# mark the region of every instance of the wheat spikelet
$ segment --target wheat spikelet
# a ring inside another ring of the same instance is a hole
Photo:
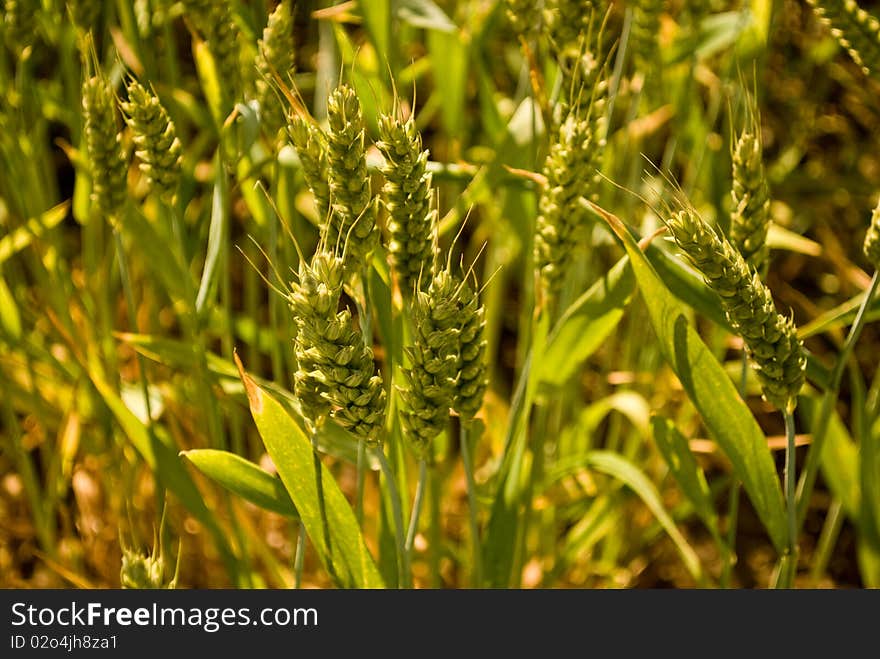
[[[150,188],[167,201],[172,202],[180,180],[181,154],[181,145],[177,137],[174,125],[158,98],[137,81],[132,80],[128,87],[128,101],[120,104],[133,133],[137,156],[140,161],[139,167],[146,177]]]
[[[329,220],[324,228],[325,244],[343,249],[346,256],[346,264],[359,271],[367,262],[367,258],[376,243],[378,233],[375,223],[375,209],[371,193],[369,176],[366,163],[365,140],[365,129],[360,104],[353,89],[346,85],[342,85],[331,93],[328,103],[329,130],[327,134],[328,171],[332,209]]]
[[[293,14],[290,0],[282,0],[270,15],[258,46],[258,55],[256,61],[256,67],[259,75],[256,81],[256,97],[259,102],[261,117],[267,135],[274,137],[286,122],[285,109],[271,82],[274,75],[278,75],[285,81],[293,74],[295,61],[293,31]]]
[[[422,140],[412,117],[403,123],[394,115],[382,115],[379,119],[379,131],[380,141],[376,144],[386,159],[382,169],[386,182],[383,188],[385,204],[389,214],[388,227],[390,238],[388,249],[403,295],[408,299],[413,295],[418,281],[427,286],[429,278],[420,275],[430,269],[432,253],[431,233],[436,214],[431,209],[431,176],[426,170],[428,151],[422,149]]]
[[[781,410],[792,413],[797,403],[797,396],[804,382],[806,360],[793,321],[777,313],[770,291],[761,281],[759,276],[745,261],[740,253],[725,239],[717,234],[692,211],[685,209],[673,215],[667,224],[679,246],[703,275],[708,285],[720,296],[725,313],[735,332],[743,338],[748,356],[759,377],[765,399]]]
[[[807,0],[817,15],[830,29],[832,34],[866,75],[871,74],[880,77],[880,19],[861,8],[855,0]]]
[[[109,217],[118,215],[125,203],[127,192],[127,161],[117,126],[114,96],[107,80],[100,76],[93,76],[85,80],[82,91],[82,104],[84,119],[84,140],[89,160],[92,183],[91,197],[95,210],[102,216]]]

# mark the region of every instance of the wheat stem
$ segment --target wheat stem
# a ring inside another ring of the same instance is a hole
[[[480,540],[474,471],[470,453],[468,437],[469,423],[462,420],[460,424],[460,440],[462,457],[466,481],[469,510],[469,518],[473,556],[472,575],[472,585],[478,587],[482,585],[482,553]]]
[[[796,473],[795,422],[793,412],[786,409],[784,416],[786,435],[786,446],[784,476],[784,486],[787,512],[788,534],[787,564],[788,570],[783,567],[782,586],[786,588],[793,587],[797,566],[798,542],[796,490],[795,492]]]
[[[422,507],[427,480],[427,461],[423,459],[419,461],[419,475],[408,528],[405,541],[405,550],[408,563],[411,564],[415,536],[418,530],[418,525]]]
[[[375,452],[388,485],[392,506],[392,511],[394,518],[398,557],[398,584],[402,587],[407,587],[411,585],[411,574],[407,557],[401,499],[394,474],[391,470],[384,452],[380,446]]]
[[[297,589],[301,588],[304,559],[306,548],[307,536],[305,526],[300,520],[297,536],[297,541],[294,560],[294,588]]]

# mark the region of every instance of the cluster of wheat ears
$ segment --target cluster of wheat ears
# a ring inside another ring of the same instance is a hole
[[[657,280],[647,258],[651,238],[635,243],[633,230],[599,204],[602,188],[612,183],[601,175],[621,73],[613,65],[625,44],[635,63],[633,89],[662,85],[658,39],[663,2],[637,1],[627,13],[625,40],[610,27],[608,3],[547,0],[541,5],[508,0],[505,10],[527,60],[540,39],[559,72],[549,92],[535,66],[530,79],[548,142],[541,171],[510,170],[510,174],[538,193],[531,252],[525,260],[534,286],[525,294],[528,323],[519,339],[530,343],[506,421],[489,418],[483,406],[493,371],[481,294],[492,273],[478,277],[477,261],[465,262],[447,236],[470,228],[443,225],[430,160],[412,106],[395,95],[390,109],[379,113],[373,143],[356,87],[341,82],[328,92],[317,89],[326,118],[315,121],[294,84],[294,10],[291,0],[283,0],[271,11],[249,67],[242,67],[241,38],[228,3],[183,0],[187,24],[197,38],[196,56],[209,110],[217,122],[220,144],[215,164],[222,177],[239,167],[240,126],[253,111],[272,159],[291,152],[307,188],[319,237],[309,254],[284,217],[272,217],[298,254],[295,273],[269,273],[265,279],[286,304],[296,368],[280,387],[292,386],[293,397],[282,406],[273,398],[273,384],[250,376],[236,354],[253,417],[282,482],[231,451],[188,451],[185,456],[204,473],[243,498],[301,521],[297,545],[297,578],[309,543],[338,586],[377,586],[386,582],[365,543],[364,498],[376,464],[392,537],[397,586],[413,585],[413,555],[438,436],[458,436],[466,485],[472,586],[518,584],[512,566],[525,562],[513,547],[496,556],[497,547],[519,543],[532,516],[534,479],[543,476],[544,440],[527,440],[543,352],[581,310],[565,285],[597,226],[609,228],[626,249],[623,266],[645,292]],[[662,231],[717,298],[728,330],[742,339],[743,363],[751,365],[765,400],[785,417],[786,457],[782,485],[761,480],[740,438],[716,437],[734,465],[736,488],[741,480],[780,552],[775,584],[793,586],[798,562],[798,534],[846,362],[857,340],[878,281],[875,273],[837,361],[823,385],[822,409],[810,428],[816,455],[811,454],[798,484],[795,459],[795,411],[807,378],[808,355],[791,316],[777,307],[767,283],[771,194],[762,153],[761,120],[756,95],[748,92],[731,145],[731,210],[727,232],[706,221],[681,188],[670,182],[657,211]],[[112,77],[101,68],[88,27],[96,20],[93,2],[68,2],[83,63],[81,157],[91,183],[90,214],[112,227],[129,310],[135,295],[126,279],[125,236],[131,161],[137,162],[140,189],[169,220],[170,252],[183,259],[186,229],[179,203],[185,149],[159,93],[133,73]],[[867,76],[880,72],[880,23],[852,1],[808,2]],[[708,488],[678,429],[658,423],[655,436],[669,439],[671,473],[701,515]],[[322,438],[341,430],[356,444],[356,491],[350,507],[322,458]],[[202,328],[217,284],[187,281],[180,329],[204,356]],[[486,424],[507,422],[506,440],[481,504],[473,459]],[[145,556],[127,548],[122,569],[123,586],[158,587],[168,583],[160,553]],[[27,2],[6,0],[4,18],[8,42],[27,41]],[[880,205],[864,239],[864,255],[880,269]],[[664,354],[682,381],[690,377],[675,350],[694,350],[699,338],[688,334]],[[402,439],[418,469],[413,498],[409,499],[396,439]],[[705,575],[673,524],[662,520],[698,583]],[[584,459],[599,472],[620,473],[619,462],[595,451]],[[383,281],[390,291],[390,313],[380,312],[376,296]],[[784,502],[784,529],[773,526],[776,489]],[[705,404],[694,400],[711,433],[718,428]],[[678,320],[669,308],[653,320],[656,329]],[[273,195],[258,187],[256,193],[275,215]],[[203,355],[196,360],[197,378],[209,371]],[[174,492],[177,477],[155,466]],[[152,401],[144,378],[143,400],[148,412]],[[713,512],[706,514],[714,538],[718,527]],[[146,436],[155,443],[158,431],[146,423]],[[124,411],[113,411],[120,424],[128,419]]]

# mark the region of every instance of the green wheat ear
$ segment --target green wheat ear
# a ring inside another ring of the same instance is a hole
[[[115,98],[108,81],[101,75],[88,78],[83,84],[82,95],[82,104],[84,119],[84,139],[90,165],[92,184],[91,198],[95,209],[100,215],[107,217],[115,217],[122,211],[127,195],[127,160],[117,125]]]
[[[596,200],[600,181],[598,172],[604,147],[604,118],[599,116],[604,110],[604,80],[600,79],[596,83],[588,99],[574,102],[555,133],[542,171],[546,181],[539,199],[539,213],[536,223],[535,248],[535,261],[540,277],[542,293],[545,299],[551,300],[556,297],[570,265],[576,247],[585,237],[588,224],[588,214],[582,203],[583,199]]]
[[[633,18],[629,40],[629,47],[633,54],[636,70],[642,72],[646,77],[652,77],[659,71],[659,53],[658,36],[660,32],[660,18],[664,4],[663,0],[637,0],[634,7]]]
[[[466,282],[453,275],[448,268],[436,274],[426,289],[417,291],[412,304],[414,342],[405,349],[412,366],[403,369],[405,385],[398,388],[404,405],[401,415],[404,432],[413,451],[420,459],[429,456],[432,440],[447,427],[451,407],[466,421],[471,419],[480,408],[487,387],[486,344],[484,337],[485,313],[474,292]]]
[[[360,103],[353,89],[347,85],[342,85],[331,93],[328,102],[328,115],[329,129],[327,135],[328,173],[332,208],[329,220],[324,227],[324,240],[326,245],[341,250],[345,255],[346,265],[358,272],[365,267],[378,238],[378,233],[375,221],[375,208],[371,192],[369,175],[366,164],[365,129]]]
[[[177,137],[174,125],[158,98],[137,81],[132,80],[128,87],[128,100],[120,104],[132,131],[137,156],[140,161],[139,167],[145,176],[151,189],[168,202],[173,202],[181,176],[181,145]]]
[[[719,295],[727,317],[735,332],[743,338],[748,356],[759,378],[765,399],[783,412],[791,412],[796,408],[798,394],[804,384],[806,359],[793,321],[777,312],[769,290],[730,242],[716,233],[693,210],[684,209],[672,216],[667,223],[677,244],[702,274],[708,285]]]
[[[327,141],[326,136],[320,128],[303,117],[299,116],[294,116],[287,127],[288,133],[299,157],[306,183],[313,195],[318,218],[323,221],[329,215],[330,205],[329,167],[327,153]]]
[[[291,285],[289,303],[297,328],[295,351],[298,367],[294,377],[294,391],[300,403],[303,414],[314,427],[319,427],[332,408],[326,395],[329,378],[321,371],[323,362],[318,343],[313,337],[328,334],[330,321],[336,314],[343,283],[343,269],[341,259],[331,254],[319,251],[313,257],[309,264],[304,260],[300,262],[298,280]]]
[[[126,547],[123,551],[120,575],[120,584],[123,589],[162,589],[166,587],[164,576],[165,570],[165,563],[161,555],[148,555]]]
[[[864,241],[863,250],[869,262],[874,266],[875,270],[880,270],[880,200],[877,205],[872,214],[871,222]]]
[[[282,0],[270,15],[258,46],[256,65],[258,76],[256,83],[256,97],[259,103],[261,116],[266,135],[274,138],[285,125],[286,121],[285,108],[272,83],[274,75],[279,75],[283,81],[294,73],[295,55],[295,46],[293,34],[293,15],[291,0]]]
[[[855,0],[807,0],[815,12],[825,24],[829,26],[832,34],[866,75],[880,76],[880,19],[861,8]]]
[[[766,271],[769,252],[766,242],[770,219],[769,211],[770,203],[769,188],[764,169],[762,145],[760,135],[760,126],[757,109],[750,99],[749,121],[738,137],[732,154],[733,172],[733,182],[731,192],[733,207],[731,215],[730,241],[739,251],[750,266],[763,275]]]
[[[456,395],[457,350],[460,327],[459,308],[455,293],[457,282],[448,272],[444,271],[433,277],[427,289],[416,291],[412,306],[413,343],[405,348],[411,367],[403,369],[404,386],[398,387],[404,406],[401,416],[404,433],[413,452],[420,458],[428,458],[432,440],[444,430],[449,420],[449,412]]]
[[[201,34],[215,62],[219,79],[225,90],[226,99],[236,98],[242,83],[242,73],[240,61],[239,30],[234,20],[231,2],[211,0],[182,0],[187,15]]]
[[[464,421],[472,419],[481,407],[488,384],[486,357],[487,353],[487,342],[484,335],[485,325],[485,308],[480,304],[477,292],[465,280],[460,285],[457,292],[459,331],[456,356],[457,360],[456,387],[452,407]]]
[[[309,263],[301,262],[298,281],[292,284],[289,302],[297,327],[295,350],[298,366],[294,379],[294,391],[300,403],[303,414],[313,427],[319,427],[328,416],[370,445],[377,445],[381,439],[381,431],[384,425],[386,396],[381,376],[376,371],[371,348],[367,347],[348,310],[337,311],[342,290],[344,270],[342,259],[331,253],[319,250]]]
[[[597,8],[595,3],[590,0],[546,0],[542,14],[544,31],[558,54],[577,52],[580,48],[581,39],[591,31],[592,18]]]
[[[422,278],[421,273],[430,270],[433,251],[432,244],[432,229],[436,214],[431,208],[431,176],[426,170],[428,151],[422,149],[422,140],[412,116],[404,123],[392,115],[382,115],[379,119],[379,141],[376,145],[386,158],[382,169],[386,182],[383,188],[384,200],[389,216],[387,225],[390,236],[388,247],[393,267],[398,277],[400,289],[406,299],[410,299],[420,281],[425,288],[429,283],[428,278]]]

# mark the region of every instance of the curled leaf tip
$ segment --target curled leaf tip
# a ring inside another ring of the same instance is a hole
[[[261,390],[246,372],[242,363],[238,355],[237,351],[234,351],[233,356],[236,365],[239,371],[240,377],[245,387],[250,407],[253,413],[257,414],[262,412],[263,405],[262,394]]]

